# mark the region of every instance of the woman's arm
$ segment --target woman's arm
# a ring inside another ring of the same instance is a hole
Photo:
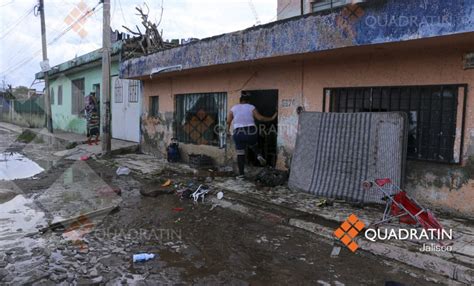
[[[264,116],[260,114],[257,110],[256,108],[255,110],[254,108],[253,113],[254,118],[260,121],[268,122],[272,121],[277,117],[278,113],[276,111],[275,114],[273,116],[269,117]]]

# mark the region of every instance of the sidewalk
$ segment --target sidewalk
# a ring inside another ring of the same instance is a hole
[[[383,207],[370,207],[358,208],[346,203],[336,202],[331,206],[319,207],[320,199],[313,195],[301,192],[294,192],[283,186],[274,188],[258,188],[253,182],[225,177],[215,177],[213,181],[208,184],[214,192],[224,191],[224,199],[219,200],[213,196],[209,197],[213,204],[264,220],[288,225],[306,230],[334,241],[334,244],[342,246],[342,251],[348,251],[333,235],[334,230],[351,214],[355,214],[368,225],[379,220],[383,214]],[[454,241],[452,245],[453,252],[423,252],[419,250],[425,242],[432,243],[428,241],[399,241],[393,240],[372,242],[358,236],[357,242],[360,248],[358,251],[366,251],[376,255],[395,260],[420,269],[446,277],[465,284],[472,285],[474,269],[474,233],[473,222],[463,219],[445,217],[437,215],[445,229],[453,229]],[[147,176],[160,173],[165,169],[190,174],[196,178],[204,176],[213,177],[212,173],[194,170],[185,164],[171,164],[148,155],[127,154],[113,158],[116,164],[129,167],[134,172]],[[407,225],[391,224],[390,228],[396,229]]]
[[[57,130],[56,129],[52,135],[44,127],[43,129],[37,128],[27,128],[4,122],[0,122],[0,128],[8,129],[16,133],[20,133],[27,129],[35,133],[49,143],[53,145],[56,144],[61,144],[63,145],[72,144],[76,145],[73,148],[55,153],[54,155],[60,157],[65,157],[70,160],[80,160],[81,157],[85,156],[100,155],[102,152],[101,144],[97,145],[93,144],[89,146],[86,142],[87,139],[85,135]],[[111,145],[112,153],[120,153],[126,151],[132,152],[137,150],[139,143],[115,139],[112,139]]]
[[[217,179],[212,185],[225,191],[227,201],[235,204],[250,205],[263,209],[274,208],[280,212],[294,211],[288,216],[284,215],[280,218],[288,224],[321,235],[338,243],[332,232],[351,214],[355,214],[368,225],[381,219],[383,212],[383,208],[371,207],[358,208],[346,203],[334,202],[333,206],[318,207],[320,199],[313,195],[301,192],[293,192],[286,187],[268,188],[258,189],[254,183],[247,181],[241,181],[233,179]],[[442,217],[438,215],[440,221],[445,229],[452,229],[454,238],[452,246],[452,252],[435,251],[423,252],[419,250],[424,243],[434,243],[427,241],[403,241],[395,240],[371,242],[360,236],[356,240],[360,248],[371,253],[393,259],[418,268],[448,277],[454,280],[470,285],[474,282],[474,233],[473,222],[463,219]],[[396,229],[407,225],[392,224],[388,227]]]

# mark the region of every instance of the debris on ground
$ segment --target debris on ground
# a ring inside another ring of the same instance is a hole
[[[198,201],[201,197],[201,201],[204,202],[205,196],[205,195],[209,193],[210,190],[209,190],[207,186],[201,185],[200,184],[196,191],[192,194],[192,196],[194,200],[194,202],[198,202]]]
[[[263,186],[270,187],[274,187],[278,186],[283,185],[287,182],[289,176],[287,171],[275,170],[277,169],[271,168],[264,168],[256,177],[256,182],[261,185]]]
[[[340,246],[334,246],[331,252],[330,256],[333,258],[338,257],[336,256],[340,256],[339,255],[341,248]]]
[[[143,253],[139,253],[141,254],[137,254],[133,255],[133,262],[142,262],[150,260],[155,258],[155,254]]]
[[[17,138],[17,141],[23,143],[30,143],[36,138],[36,134],[30,130],[29,129],[25,129]]]
[[[224,193],[221,191],[217,193],[217,199],[221,200],[224,196]]]
[[[176,193],[181,200],[184,199],[189,199],[193,193],[193,191],[192,190],[188,188],[183,188],[185,189],[177,190]]]
[[[180,212],[184,210],[184,208],[180,207],[176,207],[171,209],[175,212]]]
[[[66,151],[67,150],[73,149],[78,146],[78,143],[76,142],[69,142],[65,147]]]
[[[81,162],[82,161],[86,161],[90,159],[90,156],[86,155],[84,155],[80,157]]]
[[[126,167],[121,166],[117,169],[116,173],[118,176],[125,175],[129,175],[131,171],[130,170],[130,169]]]
[[[320,207],[333,206],[334,202],[333,200],[327,199],[321,199],[317,204],[318,207]]]
[[[161,186],[163,187],[167,187],[171,185],[171,181],[169,178],[167,181],[166,179],[166,183],[165,181]]]

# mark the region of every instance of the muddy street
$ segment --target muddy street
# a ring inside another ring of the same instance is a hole
[[[10,159],[27,165],[36,171],[25,178],[5,177],[1,180],[0,221],[0,285],[32,284],[37,285],[92,285],[190,285],[383,285],[390,281],[411,285],[443,284],[448,282],[439,277],[427,279],[421,271],[363,252],[352,253],[343,247],[339,255],[331,256],[334,242],[305,231],[284,225],[270,215],[257,217],[217,206],[210,200],[214,196],[212,178],[202,177],[199,173],[166,168],[159,173],[133,172],[120,177],[116,173],[118,158],[102,158],[79,161],[69,160],[53,155],[65,147],[50,144],[38,139],[25,143],[15,142],[18,134],[2,129],[1,150],[16,150]],[[162,192],[153,197],[141,195],[147,191],[160,189],[160,185],[169,180],[172,186],[186,186],[192,190],[205,182],[211,191],[204,202],[178,197],[175,192]],[[141,253],[156,254],[153,260],[133,263],[132,256]],[[2,174],[10,174],[11,169],[6,160],[1,162]],[[104,209],[99,215],[87,215]],[[48,226],[65,221],[69,221],[50,228]]]

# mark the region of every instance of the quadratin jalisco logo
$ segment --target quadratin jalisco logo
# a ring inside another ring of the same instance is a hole
[[[90,15],[88,12],[89,8],[84,2],[85,1],[81,1],[75,6],[64,20],[64,22],[68,25],[72,25],[72,29],[82,38],[86,37],[88,33],[87,32],[84,27],[84,25],[87,19]]]
[[[362,231],[366,224],[360,220],[355,214],[351,214],[346,221],[345,221],[334,231],[334,235],[345,245],[353,252],[354,252],[359,248],[358,244],[354,240],[357,235]]]

